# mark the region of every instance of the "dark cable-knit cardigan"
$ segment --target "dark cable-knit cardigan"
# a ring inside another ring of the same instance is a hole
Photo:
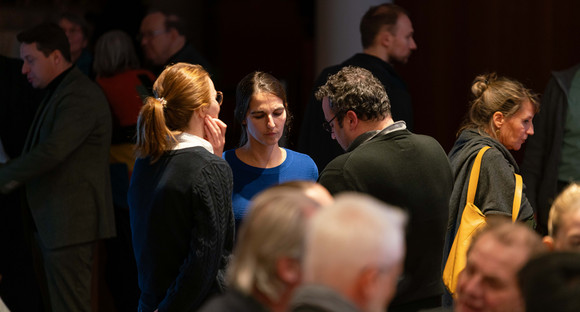
[[[234,223],[231,203],[233,183],[231,169],[224,160],[210,153],[202,147],[192,147],[166,152],[157,162],[150,164],[150,158],[141,158],[136,161],[129,191],[129,202],[133,245],[138,269],[139,286],[142,293],[140,301],[160,311],[196,311],[208,297],[224,289],[223,278],[228,258],[231,253],[234,235]]]

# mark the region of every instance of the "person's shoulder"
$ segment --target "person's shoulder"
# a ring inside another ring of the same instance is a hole
[[[235,153],[235,149],[231,149],[223,152],[222,157],[225,161],[231,164],[236,161],[238,160],[237,156]]]
[[[309,155],[302,153],[286,148],[284,148],[288,156],[293,157],[300,160],[307,161],[311,161],[313,162],[312,158]]]

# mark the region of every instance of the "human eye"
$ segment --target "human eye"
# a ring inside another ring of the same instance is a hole
[[[261,119],[266,115],[262,112],[254,112],[251,114],[252,118],[257,119]]]
[[[274,111],[273,115],[277,117],[282,116],[285,111],[285,109],[281,108],[282,109],[278,109]]]

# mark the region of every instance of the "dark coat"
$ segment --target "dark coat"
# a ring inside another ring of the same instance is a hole
[[[390,307],[440,295],[444,292],[441,280],[441,261],[446,227],[448,219],[448,205],[453,183],[450,166],[444,151],[437,141],[431,137],[412,133],[405,129],[384,134],[380,133],[369,140],[369,135],[363,134],[353,142],[346,153],[334,159],[322,172],[319,180],[333,195],[345,191],[356,191],[371,195],[389,204],[401,207],[407,211],[410,216],[406,235],[407,254],[404,265],[405,269],[398,287],[397,294]]]
[[[547,236],[547,224],[550,207],[552,202],[558,194],[558,167],[561,157],[561,153],[568,103],[568,95],[574,75],[580,68],[580,64],[566,70],[552,73],[552,77],[549,82],[542,97],[540,112],[533,119],[535,134],[527,139],[522,169],[523,180],[527,187],[526,194],[537,215],[538,232]]]
[[[63,78],[49,98],[44,100],[37,111],[26,141],[22,155],[0,168],[0,186],[13,185],[25,183],[27,200],[41,240],[46,247],[51,249],[89,242],[115,235],[115,228],[109,172],[109,150],[112,127],[110,111],[105,97],[99,87],[74,66]]]

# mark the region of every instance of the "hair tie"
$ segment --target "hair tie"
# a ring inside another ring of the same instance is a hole
[[[165,97],[157,97],[156,99],[160,102],[164,109],[165,107],[166,109],[167,103],[167,101],[163,98]]]

